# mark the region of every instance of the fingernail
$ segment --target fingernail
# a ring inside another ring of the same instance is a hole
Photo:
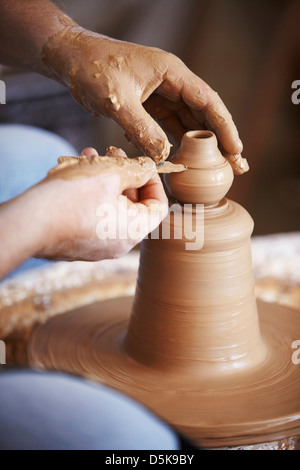
[[[168,140],[165,140],[163,143],[163,147],[161,150],[160,154],[155,156],[154,158],[155,162],[163,161],[167,159],[170,153],[171,144],[170,144]]]

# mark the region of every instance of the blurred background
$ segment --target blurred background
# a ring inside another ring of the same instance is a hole
[[[161,48],[179,56],[193,72],[197,74],[218,92],[232,114],[244,145],[244,155],[248,160],[251,170],[248,174],[236,178],[230,193],[231,198],[243,204],[255,220],[255,234],[262,234],[300,230],[300,106],[292,103],[292,82],[300,78],[300,0],[292,0],[151,0],[65,0],[55,2],[83,27],[120,39]],[[37,126],[59,134],[73,144],[79,151],[87,146],[94,146],[101,155],[110,144],[121,147],[131,156],[140,154],[129,146],[120,128],[113,122],[105,118],[94,118],[75,103],[66,89],[59,84],[36,74],[1,66],[1,77],[7,84],[7,104],[0,107],[0,123],[16,123]]]

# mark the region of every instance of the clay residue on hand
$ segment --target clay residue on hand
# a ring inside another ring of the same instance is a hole
[[[83,155],[76,157],[60,157],[59,160],[60,163],[49,172],[46,179],[58,178],[67,180],[80,179],[101,175],[114,174],[119,174],[121,178],[121,190],[130,187],[130,183],[136,182],[137,183],[146,176],[150,179],[155,172],[155,164],[152,159],[145,157],[140,157],[136,159],[130,159],[126,157],[118,157],[94,155],[90,157]],[[139,158],[143,158],[140,162]]]
[[[148,70],[142,68],[148,53],[152,57],[153,49],[138,45],[134,45],[134,53],[131,44],[121,41],[117,41],[102,35],[85,30],[77,25],[73,25],[60,31],[49,40],[43,49],[43,60],[53,75],[69,87],[71,94],[78,103],[95,116],[102,115],[112,118],[116,122],[125,130],[134,144],[143,149],[146,155],[151,155],[156,162],[166,159],[170,152],[170,144],[161,128],[143,109],[142,104],[147,98],[162,81],[166,67],[163,69],[159,60]],[[139,53],[143,60],[137,62],[136,68],[140,67],[139,74],[132,64],[132,57]],[[86,63],[82,65],[82,51],[84,51]],[[137,77],[144,77],[141,84]],[[97,39],[97,48],[95,48],[95,39]],[[67,56],[67,61],[61,58]],[[143,83],[147,83],[146,88]]]
[[[58,158],[58,165],[49,171],[47,176],[47,180],[57,178],[68,180],[85,178],[105,174],[121,174],[121,185],[127,188],[129,182],[134,180],[138,181],[145,176],[149,176],[149,178],[156,173],[162,173],[181,172],[186,169],[184,165],[175,165],[170,162],[166,162],[156,165],[152,159],[144,156],[133,158],[129,158],[125,156],[113,156],[122,150],[110,147],[106,150],[109,155],[103,156],[96,155],[88,156],[83,155],[77,156],[62,156]]]
[[[224,153],[225,158],[226,157],[230,164],[233,170],[236,175],[241,175],[248,171],[249,171],[249,165],[247,159],[242,157],[240,154],[234,155],[232,155]]]

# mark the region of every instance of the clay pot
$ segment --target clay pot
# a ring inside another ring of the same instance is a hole
[[[171,161],[176,164],[181,163],[187,166],[189,170],[181,173],[165,175],[165,183],[170,193],[179,201],[185,203],[202,203],[206,205],[211,205],[216,203],[224,197],[232,185],[233,179],[233,172],[231,167],[227,161],[222,155],[217,146],[217,140],[214,134],[209,131],[190,131],[185,134],[182,140],[180,149]]]
[[[250,238],[253,228],[253,222],[247,211],[237,204],[224,198],[233,181],[232,169],[217,147],[217,140],[213,133],[208,131],[192,131],[184,135],[179,151],[172,159],[172,163],[182,163],[189,168],[185,172],[165,175],[166,184],[172,196],[180,202],[176,207],[174,216],[162,223],[170,229],[171,239],[144,240],[141,249],[140,266],[135,297],[126,344],[127,352],[137,361],[155,368],[173,370],[179,373],[201,375],[205,378],[240,372],[244,368],[251,368],[265,357],[266,350],[260,334],[253,279],[250,248]],[[203,230],[202,243],[195,251],[184,233],[180,240],[172,236],[174,229],[197,226],[197,235]],[[185,202],[198,203],[187,207]]]

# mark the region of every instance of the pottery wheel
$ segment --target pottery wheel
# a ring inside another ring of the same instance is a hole
[[[209,446],[218,446],[250,444],[284,438],[300,434],[300,366],[292,363],[291,356],[294,351],[291,346],[300,330],[300,313],[290,308],[258,301],[261,327],[263,336],[268,347],[268,355],[264,363],[245,378],[239,376],[230,382],[230,387],[199,381],[196,376],[164,374],[137,363],[124,352],[123,343],[127,329],[132,302],[132,296],[95,303],[51,319],[46,324],[38,326],[32,334],[29,344],[29,360],[31,365],[47,369],[61,370],[84,376],[125,392],[141,402],[168,422],[197,442]]]
[[[172,214],[161,223],[159,235],[144,239],[141,245],[139,270],[134,299],[121,293],[110,300],[103,298],[76,309],[70,307],[69,312],[49,320],[43,325],[37,326],[30,337],[27,351],[30,366],[63,371],[86,377],[112,387],[136,399],[190,438],[201,445],[216,447],[262,443],[290,438],[300,433],[300,367],[298,360],[300,351],[294,351],[300,337],[300,315],[297,311],[275,304],[256,302],[252,267],[250,239],[253,229],[253,219],[243,207],[225,197],[233,181],[232,168],[219,150],[216,136],[212,132],[200,130],[184,133],[179,151],[171,158],[173,163],[185,165],[185,171],[166,175],[165,182],[170,194],[177,202],[175,207],[171,204]],[[190,232],[193,227],[196,246],[190,243]]]

